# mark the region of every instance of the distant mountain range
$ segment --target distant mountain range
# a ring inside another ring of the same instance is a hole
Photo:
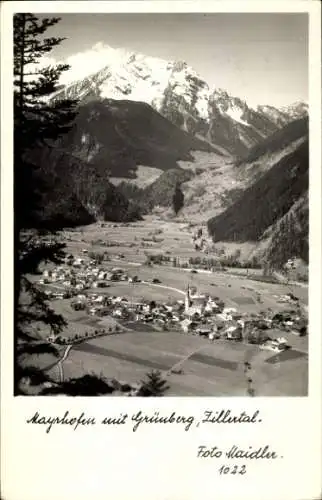
[[[81,103],[99,99],[108,99],[144,102],[148,104],[174,124],[191,134],[205,137],[207,141],[233,155],[240,155],[275,131],[294,119],[305,116],[308,110],[307,105],[300,102],[279,110],[271,106],[259,106],[253,110],[245,101],[230,95],[224,90],[216,88],[211,89],[205,80],[183,61],[169,61],[124,50],[103,47],[101,61],[101,68],[96,72],[62,87],[52,98],[57,99],[66,97],[79,99]],[[100,57],[99,52],[96,57]]]

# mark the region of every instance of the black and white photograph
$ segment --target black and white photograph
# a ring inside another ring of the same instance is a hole
[[[52,13],[16,12],[12,18],[13,47],[14,143],[14,396],[221,397],[308,397],[309,338],[312,333],[308,327],[309,243],[309,15],[304,12],[95,13],[59,12],[59,1]]]

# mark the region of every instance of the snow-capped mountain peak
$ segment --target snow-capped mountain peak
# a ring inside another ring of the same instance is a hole
[[[267,105],[261,105],[257,106],[257,111],[265,115],[278,126],[282,126],[281,127],[285,125],[290,121],[287,113],[275,107]]]
[[[220,112],[227,115],[233,120],[241,124],[247,126],[251,126],[245,119],[245,113],[249,109],[245,101],[242,101],[240,98],[232,96],[225,90],[220,88],[216,88],[212,94],[212,101]]]
[[[64,92],[70,97],[84,98],[91,93],[102,98],[123,99],[146,102],[158,110],[165,104],[165,95],[171,93],[175,99],[183,101],[188,105],[195,106],[197,114],[204,120],[208,120],[208,104],[210,93],[207,83],[184,61],[168,61],[160,58],[113,48],[99,44],[84,57],[81,69],[71,57],[69,61],[71,68],[61,81],[65,86]],[[84,61],[90,60],[89,67]],[[82,74],[82,78],[78,77]]]
[[[90,51],[68,58],[67,62],[71,65],[71,69],[64,75],[64,88],[56,93],[54,100],[62,97],[75,98],[81,101],[96,99],[106,99],[140,101],[149,104],[157,111],[176,125],[193,134],[197,134],[235,154],[242,152],[290,121],[300,109],[299,103],[289,111],[279,110],[270,106],[259,106],[254,110],[242,99],[230,95],[226,90],[219,88],[210,89],[206,81],[184,61],[169,61],[124,49],[114,48],[98,43]]]
[[[287,114],[290,118],[294,120],[308,115],[308,104],[304,102],[300,101],[291,104],[283,107],[282,106],[281,111]]]

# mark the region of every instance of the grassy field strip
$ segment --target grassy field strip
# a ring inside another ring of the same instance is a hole
[[[135,355],[117,351],[110,349],[96,346],[92,344],[86,343],[78,344],[74,347],[74,350],[78,350],[101,356],[111,357],[132,363],[145,366],[149,368],[163,371],[169,369],[168,363],[164,362],[164,363],[159,362],[149,359],[144,359],[143,357],[135,356]]]
[[[143,365],[153,369],[157,369],[162,371],[166,371],[166,376],[170,375],[173,369],[177,369],[183,365],[186,361],[190,359],[196,362],[222,369],[236,370],[239,365],[239,362],[227,360],[207,354],[200,354],[200,351],[206,347],[206,344],[199,346],[174,363],[174,365],[170,358],[179,357],[180,355],[151,348],[144,346],[144,352],[140,351],[140,356],[138,356],[132,352],[124,352],[122,349],[122,344],[111,349],[87,342],[83,342],[82,344],[78,344],[73,348],[75,350],[87,352],[101,356],[105,356],[123,360],[132,363]]]
[[[169,397],[173,390],[173,395],[181,394],[181,387],[186,391],[191,391],[193,396],[229,396],[233,394],[235,396],[246,396],[246,382],[241,373],[233,372],[227,376],[227,370],[215,370],[210,371],[211,367],[207,366],[207,370],[204,374],[200,369],[200,364],[189,361],[189,364],[187,365],[183,375],[171,375],[168,379],[170,386]]]
[[[176,369],[177,369],[182,366],[184,362],[188,360],[190,357],[194,355],[198,352],[204,348],[204,346],[200,346],[200,347],[191,352],[177,363],[171,367],[169,371],[165,374],[168,375],[170,375],[173,370]]]

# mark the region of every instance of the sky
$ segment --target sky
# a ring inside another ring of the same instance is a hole
[[[50,54],[56,60],[67,60],[72,66],[75,74],[80,77],[90,74],[91,70],[95,71],[95,51],[90,50],[95,46],[101,48],[106,45],[116,48],[123,48],[136,52],[169,60],[184,60],[212,87],[223,88],[233,95],[246,100],[249,105],[266,104],[276,106],[284,106],[300,100],[308,101],[308,15],[299,13],[226,13],[204,14],[77,14],[56,14],[63,19],[47,32],[48,36],[62,36],[68,38]]]

